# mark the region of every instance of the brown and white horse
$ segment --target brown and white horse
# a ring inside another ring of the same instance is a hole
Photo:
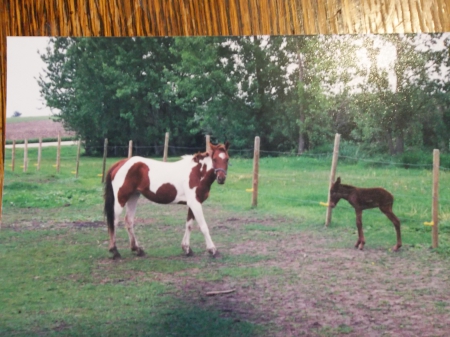
[[[187,204],[188,210],[185,233],[182,242],[182,248],[188,256],[193,254],[190,245],[190,234],[194,219],[197,220],[199,227],[205,238],[207,251],[214,257],[219,253],[211,238],[202,210],[202,204],[208,197],[212,183],[216,180],[220,184],[224,184],[226,179],[229,157],[228,153],[229,143],[224,144],[212,145],[207,152],[184,156],[178,162],[163,162],[136,156],[116,162],[109,170],[106,177],[104,196],[105,202],[104,207],[110,239],[109,246],[109,251],[113,254],[113,258],[120,258],[115,241],[115,229],[119,222],[119,217],[123,209],[126,208],[125,225],[128,231],[131,249],[139,256],[145,255],[143,249],[139,246],[134,233],[134,218],[138,199],[141,194],[151,201],[162,204]]]

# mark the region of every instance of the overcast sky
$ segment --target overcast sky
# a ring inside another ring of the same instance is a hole
[[[22,116],[42,116],[51,114],[50,108],[45,107],[44,101],[40,98],[39,87],[37,83],[37,79],[45,67],[45,63],[41,60],[40,56],[37,52],[38,50],[44,53],[49,41],[49,37],[7,37],[7,107],[6,114],[8,118],[16,111],[22,113]]]

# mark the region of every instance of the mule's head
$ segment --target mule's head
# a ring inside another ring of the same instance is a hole
[[[229,158],[228,151],[229,145],[228,141],[224,144],[218,144],[216,145],[210,144],[210,149],[208,152],[212,160],[214,171],[216,178],[218,184],[224,184],[226,179]]]
[[[340,190],[341,184],[341,180],[339,176],[337,179],[332,185],[330,190],[330,194],[329,207],[334,208],[342,197]]]

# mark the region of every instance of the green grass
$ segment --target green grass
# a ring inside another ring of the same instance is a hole
[[[159,206],[144,204],[138,208],[137,217],[152,222],[151,226],[137,226],[138,239],[145,244],[147,257],[137,259],[126,248],[128,238],[123,228],[118,229],[117,241],[123,260],[111,261],[107,250],[107,231],[103,224],[102,204],[101,159],[81,156],[79,178],[74,178],[76,146],[62,147],[60,173],[55,172],[56,148],[43,148],[41,171],[36,171],[37,149],[29,149],[29,170],[25,174],[20,167],[21,149],[16,150],[16,170],[10,171],[11,150],[6,150],[3,204],[3,226],[0,241],[0,290],[4,300],[0,305],[0,335],[25,336],[33,335],[98,336],[258,336],[278,328],[249,322],[236,313],[224,315],[220,306],[201,304],[206,299],[198,298],[196,284],[245,284],[248,288],[258,279],[279,280],[292,277],[276,264],[276,254],[274,250],[260,251],[258,245],[282,242],[283,237],[306,233],[328,237],[329,250],[351,248],[356,240],[355,213],[344,199],[334,211],[331,226],[324,229],[325,209],[318,203],[326,202],[330,160],[304,157],[261,158],[258,203],[257,208],[251,209],[251,194],[247,191],[252,185],[252,160],[233,157],[226,184],[222,186],[214,184],[205,208],[206,220],[217,223],[213,238],[219,247],[241,248],[253,241],[256,249],[234,254],[225,254],[221,260],[211,260],[204,251],[204,238],[199,232],[193,232],[191,244],[196,254],[191,260],[182,256],[180,246],[186,214],[180,206]],[[344,183],[365,187],[383,186],[395,195],[394,211],[401,220],[404,249],[428,254],[431,241],[431,229],[422,223],[431,220],[431,171],[423,169],[405,169],[392,165],[377,167],[364,163],[355,164],[339,163],[338,173]],[[377,250],[386,250],[395,244],[395,233],[392,224],[379,210],[369,210],[362,213],[367,246]],[[444,169],[440,174],[440,248],[435,251],[443,260],[449,258],[450,212],[450,173]],[[336,326],[324,326],[317,331],[321,335],[351,334],[353,328],[343,324]],[[436,309],[446,313],[448,302],[436,302]],[[107,166],[111,165],[118,158],[108,158]],[[233,225],[233,218],[239,218],[239,225]]]

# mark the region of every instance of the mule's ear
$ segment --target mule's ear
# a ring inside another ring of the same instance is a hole
[[[224,145],[227,151],[228,151],[230,144],[227,140]]]

